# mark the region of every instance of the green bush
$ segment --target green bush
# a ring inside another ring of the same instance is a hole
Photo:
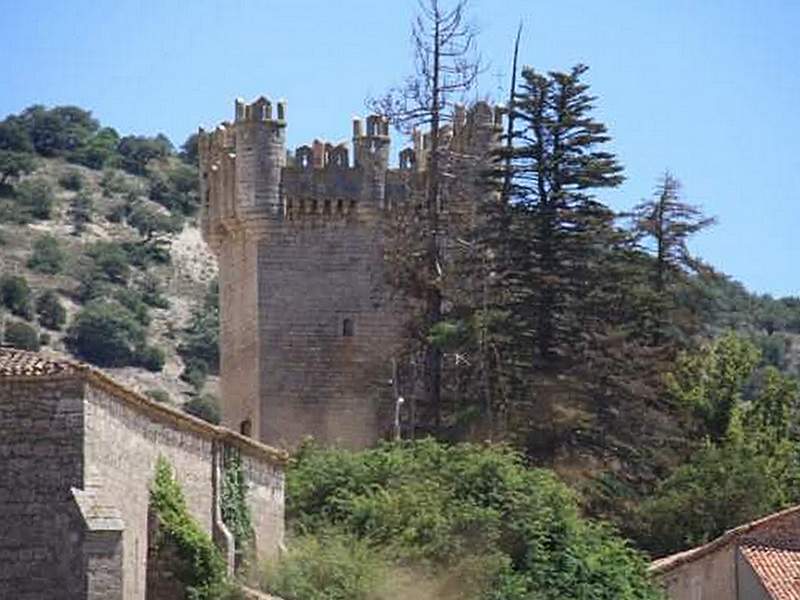
[[[32,293],[25,277],[20,275],[3,274],[0,278],[0,299],[3,305],[14,314],[23,318],[30,320],[33,316],[33,311],[31,301]]]
[[[117,149],[120,155],[120,164],[124,170],[135,175],[145,175],[150,161],[166,158],[173,152],[172,144],[165,135],[161,134],[153,138],[142,136],[127,136],[122,138],[119,143]]]
[[[54,236],[47,234],[37,239],[33,245],[33,252],[27,263],[28,268],[39,273],[50,274],[57,274],[62,271],[66,260],[66,255],[62,249],[60,244]]]
[[[36,161],[33,155],[27,153],[5,150],[0,149],[0,187],[6,186],[12,179],[16,179],[33,171],[36,167]]]
[[[184,368],[180,375],[180,379],[191,385],[198,391],[202,390],[208,376],[208,370],[207,363],[201,359],[190,357],[184,360]]]
[[[216,425],[220,423],[221,419],[221,412],[217,398],[209,393],[193,398],[182,406],[184,411],[209,423]]]
[[[57,293],[52,290],[47,290],[38,297],[36,303],[36,312],[39,318],[39,323],[48,329],[55,330],[60,330],[66,322],[66,310],[62,304]]]
[[[181,487],[175,479],[171,467],[164,458],[160,457],[157,463],[155,476],[150,492],[150,506],[158,520],[159,526],[155,543],[156,551],[165,544],[173,544],[181,560],[181,564],[174,576],[185,586],[187,598],[194,600],[217,600],[223,591],[230,594],[230,589],[226,590],[226,567],[223,559],[210,537],[189,514]]]
[[[46,220],[51,218],[55,201],[55,196],[48,182],[42,179],[35,178],[23,181],[16,186],[16,200],[19,211],[17,220],[24,223],[32,219]]]
[[[13,321],[8,321],[5,326],[4,339],[5,343],[16,348],[33,351],[38,351],[40,347],[39,335],[35,328],[23,322]]]
[[[460,444],[450,446],[429,440],[385,445],[366,451],[325,450],[309,446],[301,449],[287,475],[287,512],[294,531],[319,538],[334,530],[367,543],[371,549],[397,564],[416,566],[440,578],[459,571],[464,564],[473,565],[471,582],[470,598],[605,599],[648,599],[661,597],[647,576],[647,562],[607,527],[581,519],[574,494],[549,471],[526,468],[520,456],[506,448]]]
[[[116,289],[114,293],[114,298],[122,305],[131,312],[132,315],[146,328],[150,323],[149,306],[143,302],[141,294],[135,290],[125,287]]]
[[[39,336],[39,342],[40,346],[46,346],[50,344],[51,340],[51,336],[50,334],[46,332],[42,332]]]
[[[153,308],[166,309],[170,306],[168,298],[164,294],[161,284],[157,278],[150,274],[146,274],[141,283],[140,291],[142,301]]]
[[[73,168],[64,172],[59,178],[59,184],[64,189],[77,192],[81,190],[85,185],[85,179],[81,173],[81,172]]]
[[[375,594],[387,577],[388,566],[368,543],[351,535],[335,532],[313,536],[302,536],[290,541],[288,552],[278,560],[266,564],[261,586],[286,600],[371,600],[379,597]]]
[[[144,392],[148,397],[157,402],[165,404],[171,404],[171,399],[168,393],[161,389],[149,389]]]
[[[121,244],[114,242],[97,242],[90,247],[86,254],[92,258],[94,267],[95,273],[110,283],[119,284],[126,284],[130,275],[130,259],[125,249]]]
[[[103,173],[100,184],[104,196],[109,197],[115,194],[125,194],[132,191],[134,187],[127,177],[115,169],[106,169]]]
[[[95,300],[86,305],[76,316],[68,330],[67,341],[68,345],[73,352],[84,359],[100,366],[109,367],[116,367],[136,364],[139,351],[145,347],[145,329],[127,309],[117,303],[104,300]]]
[[[92,196],[86,192],[81,192],[74,197],[70,204],[69,215],[73,226],[72,235],[81,235],[85,230],[88,223],[92,222],[92,215],[94,208],[94,202]]]
[[[150,183],[149,198],[163,206],[174,213],[180,213],[188,216],[194,214],[199,204],[199,185],[197,169],[185,164],[178,163],[170,167],[166,172],[156,171],[151,171],[148,175]]]
[[[137,364],[146,369],[153,372],[157,372],[162,370],[165,362],[165,354],[163,350],[155,346],[145,346],[137,350],[136,357]]]

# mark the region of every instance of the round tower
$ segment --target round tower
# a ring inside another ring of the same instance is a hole
[[[278,102],[274,116],[272,103],[263,96],[249,105],[237,98],[235,106],[235,140],[237,196],[236,200],[239,208],[246,213],[254,211],[266,216],[283,217],[283,208],[280,193],[281,171],[285,163],[285,103]]]

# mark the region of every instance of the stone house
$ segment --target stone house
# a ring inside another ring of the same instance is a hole
[[[800,504],[728,531],[718,538],[704,545],[656,560],[650,567],[651,574],[662,583],[669,600],[800,600]]]
[[[230,430],[212,425],[126,389],[101,372],[82,364],[30,352],[0,348],[0,598],[19,600],[144,600],[148,578],[148,517],[149,489],[159,456],[171,463],[193,517],[213,538],[232,565],[233,539],[221,519],[220,486],[223,452],[238,452],[247,485],[247,501],[252,519],[255,549],[260,559],[276,553],[284,534],[284,454]]]

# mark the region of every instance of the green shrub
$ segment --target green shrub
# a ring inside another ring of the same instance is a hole
[[[222,519],[234,537],[236,553],[236,564],[237,570],[246,564],[250,556],[250,545],[253,540],[252,520],[247,500],[248,487],[244,475],[240,452],[237,448],[226,448],[223,458],[223,475],[220,502]]]
[[[34,156],[27,153],[0,149],[0,187],[4,187],[11,181],[19,178],[24,175],[32,172],[36,167],[36,162]]]
[[[71,202],[69,211],[69,215],[73,226],[72,235],[81,235],[85,230],[87,224],[92,222],[92,216],[94,203],[91,195],[86,192],[81,192],[75,196]]]
[[[66,255],[62,249],[60,244],[54,236],[47,234],[37,239],[33,245],[33,252],[27,263],[28,268],[39,273],[50,274],[57,274],[61,272],[64,266],[66,259]]]
[[[95,274],[100,276],[109,282],[117,284],[126,284],[130,275],[130,259],[125,249],[121,244],[114,242],[97,242],[91,246],[87,253],[92,258],[95,270]]]
[[[67,344],[74,353],[88,361],[103,367],[116,367],[136,364],[139,350],[145,346],[145,329],[127,309],[116,303],[103,300],[95,300],[86,305],[76,316],[68,330]]]
[[[50,344],[51,340],[51,336],[50,334],[46,332],[42,332],[39,336],[39,342],[40,346],[46,346]]]
[[[46,220],[51,218],[55,201],[55,196],[48,182],[42,179],[27,179],[16,186],[16,201],[19,209],[18,222],[26,222],[32,219]]]
[[[416,566],[440,577],[459,572],[462,564],[478,565],[471,573],[483,584],[470,583],[469,598],[510,598],[639,600],[661,598],[648,578],[646,561],[608,528],[581,518],[574,494],[549,471],[526,468],[520,456],[506,448],[467,444],[447,445],[425,441],[387,444],[365,451],[325,450],[309,446],[301,449],[287,475],[287,509],[294,531],[323,539],[332,529],[361,541],[397,565]],[[321,595],[312,578],[304,578],[308,589]]]
[[[184,411],[207,422],[217,425],[221,420],[221,413],[217,398],[210,394],[206,394],[193,398],[182,406]]]
[[[150,323],[149,306],[143,302],[141,294],[135,290],[125,287],[116,289],[114,293],[114,298],[122,305],[129,310],[134,317],[146,328]]]
[[[16,348],[27,350],[36,351],[40,350],[40,344],[39,335],[35,328],[23,322],[15,321],[8,321],[5,326],[4,339],[5,343]]]
[[[69,158],[70,161],[96,170],[101,169],[114,163],[118,158],[116,149],[119,142],[119,136],[115,130],[111,128],[102,128],[91,137],[84,142],[80,147],[73,152]]]
[[[155,346],[145,346],[137,350],[136,355],[136,362],[142,367],[153,372],[157,372],[162,370],[165,362],[165,354],[163,350]]]
[[[142,301],[148,305],[155,308],[166,309],[170,306],[169,301],[164,294],[161,284],[157,278],[150,274],[146,274],[141,283],[140,291]]]
[[[2,304],[14,314],[23,318],[30,320],[33,316],[33,311],[31,301],[31,290],[24,276],[18,275],[5,274],[0,277],[0,300],[2,300]]]
[[[207,364],[204,360],[193,357],[184,360],[184,368],[180,376],[181,379],[194,387],[199,392],[205,384],[208,374],[208,369]]]
[[[150,161],[166,158],[173,152],[172,144],[165,135],[161,134],[153,138],[144,136],[127,136],[122,138],[117,148],[120,155],[120,164],[124,170],[135,175],[145,175]]]
[[[66,171],[59,177],[59,183],[63,189],[78,192],[85,186],[85,179],[79,170],[73,168]]]
[[[165,404],[171,404],[171,399],[168,393],[161,389],[149,389],[144,392],[148,397],[157,402]]]
[[[185,164],[178,163],[172,166],[165,172],[151,171],[148,175],[150,185],[149,194],[150,199],[160,204],[172,212],[189,216],[195,213],[199,203],[199,185],[197,169]]]
[[[36,312],[39,318],[39,323],[46,328],[53,330],[60,330],[66,321],[66,310],[62,304],[57,293],[52,290],[47,290],[38,297],[36,303]]]
[[[261,587],[287,600],[369,600],[378,598],[375,593],[386,578],[388,569],[387,565],[370,545],[354,536],[335,532],[330,532],[315,536],[302,536],[290,541],[288,552],[278,560],[268,563],[262,576]]]
[[[210,537],[189,514],[181,487],[175,479],[171,467],[164,458],[160,457],[157,463],[155,476],[150,492],[150,507],[158,520],[159,526],[155,543],[156,551],[165,544],[173,544],[181,560],[181,564],[174,576],[185,586],[187,597],[194,600],[216,600],[224,590],[227,595],[225,577],[226,569],[224,561]]]
[[[104,171],[100,184],[104,196],[109,197],[115,194],[124,194],[132,191],[133,187],[127,177],[115,169],[108,169]]]

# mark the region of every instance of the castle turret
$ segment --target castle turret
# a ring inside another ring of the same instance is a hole
[[[363,121],[359,118],[354,119],[353,128],[354,166],[362,171],[363,176],[362,199],[366,201],[377,202],[380,207],[384,207],[385,197],[386,173],[388,166],[390,147],[390,140],[387,118],[376,115],[369,115],[366,121],[366,135],[363,131]]]
[[[255,209],[265,215],[279,216],[284,214],[280,196],[280,186],[281,170],[284,165],[286,153],[285,148],[285,103],[278,102],[274,116],[272,103],[263,96],[249,105],[240,100],[236,100],[236,119],[235,124],[237,199],[240,207],[246,210]]]

